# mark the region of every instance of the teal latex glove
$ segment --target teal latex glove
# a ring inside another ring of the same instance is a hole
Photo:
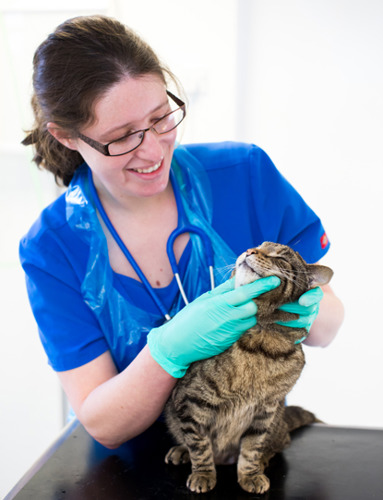
[[[276,322],[279,324],[286,326],[298,328],[305,328],[309,332],[312,325],[318,314],[320,302],[323,297],[323,292],[319,286],[301,295],[297,302],[289,303],[281,306],[279,309],[291,313],[298,314],[300,318],[287,322]],[[301,339],[302,342],[307,336]]]
[[[256,324],[257,305],[251,300],[281,284],[279,278],[271,276],[234,289],[234,279],[230,279],[213,290],[202,295],[185,307],[168,322],[150,331],[147,342],[152,356],[170,375],[179,378],[183,376],[190,364],[198,360],[205,359],[221,353],[230,347],[247,330]]]

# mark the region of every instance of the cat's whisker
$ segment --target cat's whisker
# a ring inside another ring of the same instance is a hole
[[[232,272],[235,268],[235,263],[224,266],[220,267],[219,267],[215,269],[217,273],[225,278],[229,278]]]
[[[218,270],[216,271],[223,272],[232,271],[235,267],[235,263],[231,263],[233,264],[228,264],[228,265],[216,268]]]
[[[268,273],[266,272],[272,271],[274,275],[282,279],[284,278],[291,282],[295,282],[299,285],[305,285],[305,281],[307,281],[303,278],[299,278],[298,273],[295,271],[291,271],[284,269],[269,269],[265,267],[260,267],[260,270],[264,273]],[[309,274],[303,271],[302,270],[301,274]]]
[[[305,280],[300,278],[296,275],[292,273],[286,274],[288,273],[284,273],[284,277],[289,281],[296,284],[301,286],[305,285]]]

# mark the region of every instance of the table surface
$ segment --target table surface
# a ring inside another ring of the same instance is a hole
[[[315,425],[293,432],[291,445],[281,454],[275,456],[266,472],[271,481],[271,488],[266,494],[258,496],[243,492],[237,483],[235,465],[217,466],[217,486],[211,492],[201,495],[190,493],[184,484],[190,471],[190,464],[178,466],[164,464],[164,457],[171,443],[163,423],[157,423],[143,434],[115,450],[108,450],[93,440],[76,419],[64,431],[57,441],[3,500],[123,500],[182,499],[186,500],[239,499],[257,498],[271,500],[358,500],[383,499],[383,430],[347,428]]]

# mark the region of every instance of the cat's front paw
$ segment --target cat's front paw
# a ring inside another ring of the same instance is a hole
[[[252,475],[241,475],[238,480],[241,487],[246,491],[250,493],[262,494],[266,492],[270,487],[270,482],[268,478],[263,474],[256,474]]]
[[[203,493],[207,492],[211,490],[215,487],[216,483],[216,473],[213,471],[209,472],[192,472],[187,481],[187,487],[192,491],[196,493]]]
[[[165,462],[168,464],[171,463],[175,465],[183,464],[188,463],[190,459],[189,454],[188,448],[187,447],[183,445],[178,445],[180,446],[175,446],[170,449],[167,454],[165,458]]]

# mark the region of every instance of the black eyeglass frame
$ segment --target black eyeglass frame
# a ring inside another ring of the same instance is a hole
[[[165,134],[175,129],[182,122],[186,115],[185,103],[180,99],[169,91],[167,89],[166,94],[180,107],[166,114],[154,123],[151,127],[133,132],[128,134],[105,145],[88,137],[84,135],[79,132],[76,133],[77,137],[99,152],[105,156],[115,157],[116,156],[121,156],[129,153],[133,151],[139,147],[142,143],[145,137],[145,133],[153,129],[155,132],[155,128],[156,123],[157,123],[178,110],[178,109],[182,109],[184,114],[180,122],[172,128],[165,132],[159,133],[156,130],[156,133],[160,135]],[[140,134],[138,133],[142,133],[141,142],[140,140],[139,144],[132,149],[128,151],[114,155],[109,153],[109,145],[113,143],[117,142],[131,135]]]

